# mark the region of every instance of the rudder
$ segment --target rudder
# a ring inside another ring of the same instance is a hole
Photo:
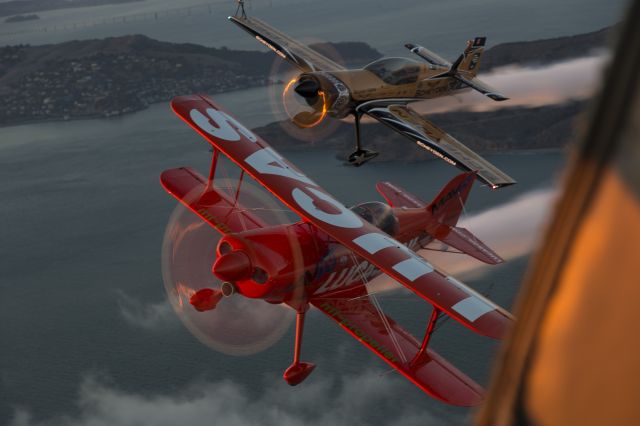
[[[464,205],[467,199],[476,177],[476,172],[464,172],[455,177],[449,182],[426,208],[432,215],[433,219],[442,224],[453,226],[457,224],[460,215],[464,209]]]
[[[486,37],[475,37],[474,40],[469,40],[463,54],[456,61],[452,67],[452,71],[460,73],[464,76],[470,78],[475,77],[478,72],[481,58],[484,52],[484,47],[486,43]]]

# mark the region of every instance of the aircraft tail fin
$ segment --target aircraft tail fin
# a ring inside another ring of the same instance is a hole
[[[466,172],[457,176],[449,182],[426,209],[431,215],[431,219],[428,224],[426,230],[431,236],[447,245],[456,249],[485,263],[492,264],[502,263],[503,259],[467,229],[456,226],[476,177],[476,172]]]
[[[486,37],[477,37],[467,42],[467,46],[462,54],[458,57],[454,63],[449,65],[447,71],[432,78],[450,77],[488,97],[495,101],[504,101],[510,99],[489,85],[478,79],[476,76],[479,70],[481,58],[484,52],[484,47],[486,43]],[[416,51],[420,57],[420,51]]]
[[[459,174],[450,181],[433,200],[426,208],[431,214],[434,222],[445,225],[454,226],[457,224],[459,217],[463,210],[465,203],[476,178],[476,172],[472,171]]]
[[[464,77],[471,78],[475,77],[479,69],[481,58],[484,52],[484,47],[486,43],[486,37],[476,37],[472,40],[469,40],[464,51],[451,66],[449,72],[452,74],[462,74]]]
[[[403,209],[409,209],[406,213],[398,212],[399,215],[408,214],[411,221],[416,221],[416,215],[424,218],[422,223],[426,232],[435,239],[483,262],[490,264],[503,263],[503,259],[468,230],[464,228],[456,226],[476,177],[476,172],[471,171],[460,174],[451,180],[434,199],[429,205],[416,196],[396,185],[389,182],[381,182],[376,185],[378,191],[392,207]]]

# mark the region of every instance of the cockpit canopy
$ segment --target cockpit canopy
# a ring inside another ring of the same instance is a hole
[[[350,210],[368,222],[390,235],[393,236],[398,232],[398,221],[394,214],[390,206],[381,202],[365,202],[352,207]]]
[[[363,68],[371,72],[388,84],[395,85],[399,85],[415,83],[418,79],[420,73],[421,63],[408,58],[394,57],[378,59]]]

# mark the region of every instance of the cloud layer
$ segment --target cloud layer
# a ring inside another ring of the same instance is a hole
[[[330,380],[324,376],[315,378],[295,388],[290,388],[277,378],[269,380],[257,397],[241,386],[229,381],[214,383],[197,383],[174,394],[143,395],[119,390],[94,377],[87,377],[80,386],[77,403],[78,414],[61,416],[38,421],[25,409],[17,410],[10,426],[184,426],[200,426],[204,424],[232,426],[249,426],[348,425],[393,424],[399,426],[442,424],[445,418],[448,424],[461,423],[469,414],[468,410],[441,412],[419,410],[405,402],[399,377],[386,375],[381,378],[379,373],[369,371],[359,375]],[[436,415],[444,418],[435,419]]]

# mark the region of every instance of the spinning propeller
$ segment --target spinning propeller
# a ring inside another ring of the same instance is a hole
[[[241,250],[234,250],[224,242],[220,243],[222,234],[180,203],[172,214],[165,232],[162,253],[162,268],[164,285],[171,305],[189,331],[203,343],[215,350],[232,355],[248,355],[257,353],[276,343],[287,330],[294,317],[294,311],[283,305],[272,305],[262,300],[248,298],[238,294],[234,282],[252,277],[254,281],[266,280],[265,271],[253,267],[249,256]],[[258,217],[265,223],[272,225],[292,222],[279,204],[261,189],[249,182],[232,179],[216,179],[215,190],[236,201],[238,208],[251,210],[251,214]],[[217,194],[210,192],[204,194],[200,190],[189,194],[188,198],[203,200]]]
[[[288,64],[278,58],[274,60],[270,73],[270,81],[283,81],[287,83],[269,85],[268,91],[271,108],[282,129],[288,134],[296,139],[309,142],[315,142],[325,139],[335,132],[339,125],[338,120],[327,120],[327,111],[330,106],[329,95],[315,76],[302,74],[293,71]],[[320,40],[309,40],[308,43],[320,43],[323,47],[323,52],[335,58],[339,58],[339,53],[328,44]]]
[[[283,104],[285,111],[293,123],[300,128],[309,128],[317,126],[325,119],[327,111],[326,97],[319,83],[314,79],[310,77],[303,77],[300,79],[294,78],[285,86],[282,96]]]

